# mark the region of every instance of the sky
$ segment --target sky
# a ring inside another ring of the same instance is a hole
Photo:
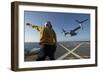
[[[24,11],[24,22],[25,32],[24,30],[25,34],[24,32],[25,37],[24,35],[25,42],[39,42],[40,37],[40,33],[30,27],[26,25],[26,23],[30,23],[34,25],[43,26],[44,26],[45,22],[47,21],[51,21],[54,31],[55,30],[57,37],[58,42],[61,41],[90,41],[90,14],[78,13],[69,13],[53,12],[47,12],[31,11]],[[81,20],[79,21],[84,20],[87,19],[89,20],[83,23],[83,29],[80,29],[76,32],[79,33],[75,36],[72,36],[72,37],[69,35],[64,36],[64,34],[62,32],[62,28],[66,30],[67,31],[69,31],[79,26],[79,24],[74,20]]]

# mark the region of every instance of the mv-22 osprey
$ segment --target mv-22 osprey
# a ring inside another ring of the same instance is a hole
[[[76,31],[84,27],[82,27],[82,26],[84,22],[85,22],[89,19],[84,19],[86,20],[78,21],[80,20],[75,20],[78,24],[79,22],[79,26],[75,28],[72,30],[71,29],[68,33],[65,29],[62,28],[62,30],[65,35],[65,36],[69,34],[69,35],[73,36],[77,35],[77,32]]]

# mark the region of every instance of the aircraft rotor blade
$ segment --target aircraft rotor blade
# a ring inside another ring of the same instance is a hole
[[[80,22],[82,23],[86,22],[88,19],[87,19],[83,21]]]
[[[80,23],[80,21],[76,20],[75,19],[76,22]]]
[[[79,23],[83,23],[87,21],[89,19],[87,19],[82,21],[76,20],[75,21]]]
[[[81,27],[80,26],[72,30],[74,32],[80,29]]]

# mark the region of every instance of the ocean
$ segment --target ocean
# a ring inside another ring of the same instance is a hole
[[[39,43],[31,42],[25,42],[24,45],[24,49],[26,50],[30,50],[34,48],[40,48],[40,47]]]

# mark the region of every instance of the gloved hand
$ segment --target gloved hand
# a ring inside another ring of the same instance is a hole
[[[32,27],[32,24],[28,23],[25,24]]]
[[[26,23],[26,25],[32,25],[30,23]]]

